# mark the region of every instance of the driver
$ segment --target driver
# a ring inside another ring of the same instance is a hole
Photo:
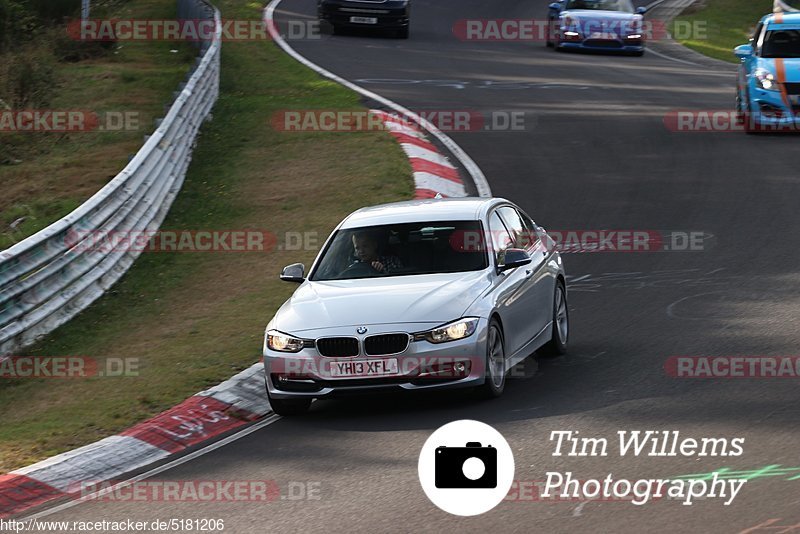
[[[377,236],[373,233],[369,232],[360,232],[353,234],[352,239],[354,254],[357,263],[366,263],[379,273],[385,274],[393,272],[403,267],[401,261],[397,256],[389,255],[378,255],[379,244]]]

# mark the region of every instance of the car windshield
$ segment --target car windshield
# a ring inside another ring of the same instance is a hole
[[[594,10],[617,11],[629,13],[634,13],[634,7],[630,0],[569,0],[566,7],[567,10]]]
[[[488,265],[487,254],[481,243],[483,238],[481,223],[477,221],[440,221],[398,224],[339,230],[330,241],[310,279],[314,281],[322,281],[474,271],[485,269]]]
[[[800,58],[800,30],[768,30],[765,35],[761,55],[765,58]]]

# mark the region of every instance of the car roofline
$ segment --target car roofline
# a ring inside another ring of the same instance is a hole
[[[771,13],[764,15],[760,21],[759,20],[760,24],[768,25],[773,24],[777,25],[786,24],[800,24],[800,12],[783,12],[781,13]],[[783,21],[777,23],[776,19],[779,15],[783,17]]]
[[[359,209],[351,213],[341,221],[334,230],[334,232],[344,227],[348,227],[350,222],[357,218],[363,217],[368,212],[377,208],[387,208],[419,205],[422,206],[436,202],[457,202],[461,201],[466,202],[475,202],[475,209],[469,214],[465,214],[462,216],[453,216],[448,220],[483,220],[489,212],[497,206],[503,204],[513,204],[504,198],[496,197],[487,198],[475,197],[464,197],[460,199],[428,199],[425,201],[404,201],[367,206]],[[422,216],[417,218],[410,218],[407,222],[422,222],[426,220]],[[398,220],[395,224],[404,222]],[[360,227],[365,225],[360,225],[352,227]]]

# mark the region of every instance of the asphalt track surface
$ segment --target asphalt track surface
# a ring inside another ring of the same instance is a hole
[[[321,490],[317,500],[280,500],[270,503],[87,503],[53,515],[47,519],[93,520],[207,517],[226,519],[225,532],[408,532],[415,531],[514,532],[737,532],[772,519],[789,526],[800,523],[800,480],[790,481],[789,476],[759,477],[748,482],[731,507],[714,498],[688,507],[668,499],[638,507],[626,502],[505,502],[484,515],[463,519],[445,514],[428,501],[417,481],[417,457],[424,441],[438,426],[457,419],[479,419],[502,431],[515,453],[517,480],[543,480],[547,471],[571,471],[576,478],[661,478],[720,469],[753,470],[772,464],[799,468],[800,414],[796,379],[676,379],[665,375],[664,362],[673,355],[795,355],[800,353],[800,288],[798,204],[797,137],[671,132],[664,126],[663,115],[675,109],[730,110],[734,97],[734,66],[712,69],[675,62],[649,53],[644,58],[556,53],[537,42],[463,42],[451,30],[456,19],[544,17],[547,0],[415,0],[411,39],[405,41],[362,33],[289,43],[299,52],[329,70],[414,110],[523,111],[526,115],[524,131],[476,131],[451,134],[483,170],[495,194],[517,202],[548,229],[634,229],[706,233],[703,251],[571,254],[564,259],[570,276],[571,346],[567,357],[542,362],[534,375],[510,380],[503,398],[483,403],[461,394],[359,398],[316,402],[308,417],[282,420],[159,476],[163,480],[274,480],[285,489],[290,481],[316,482]],[[745,437],[744,455],[736,458],[640,458],[614,456],[590,458],[553,457],[549,434],[557,430],[577,430],[583,436],[604,436],[613,443],[617,430],[679,430],[683,437]],[[315,0],[283,0],[277,21],[315,19]]]

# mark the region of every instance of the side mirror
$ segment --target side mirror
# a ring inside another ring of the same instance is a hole
[[[301,283],[305,280],[305,269],[304,264],[300,263],[296,263],[286,266],[282,271],[280,277],[282,281]]]
[[[552,10],[559,11],[561,8],[561,3],[557,2],[554,2],[548,5],[549,9]]]
[[[530,264],[532,259],[526,250],[510,248],[498,254],[497,263],[498,263],[497,267],[498,273],[501,273],[511,269]]]
[[[643,6],[641,7],[636,8],[635,13],[641,15],[647,14],[648,8]]]
[[[753,48],[751,44],[744,45],[740,45],[734,49],[734,54],[741,59],[745,59],[751,57],[753,54]]]

